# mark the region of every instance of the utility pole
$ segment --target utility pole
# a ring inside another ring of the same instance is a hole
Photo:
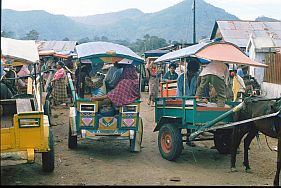
[[[196,42],[196,35],[195,22],[195,0],[193,0],[193,44],[197,43]]]

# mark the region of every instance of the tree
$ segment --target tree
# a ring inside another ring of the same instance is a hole
[[[68,37],[64,37],[66,38],[62,39],[62,41],[69,41],[69,38]]]
[[[90,42],[90,39],[87,37],[81,39],[77,42],[80,44]]]
[[[34,29],[32,30],[28,33],[27,33],[25,37],[23,37],[23,39],[28,40],[38,40],[39,36],[39,33],[35,30]]]
[[[14,38],[15,33],[11,31],[5,32],[7,31],[2,31],[1,33],[1,37],[12,38]]]

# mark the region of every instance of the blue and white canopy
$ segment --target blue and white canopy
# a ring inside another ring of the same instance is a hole
[[[194,45],[174,51],[171,52],[161,56],[154,61],[157,63],[164,62],[182,58],[187,57],[194,54],[199,50],[208,44],[209,43],[201,43]]]
[[[138,55],[129,48],[122,45],[117,44],[108,42],[90,42],[88,43],[84,43],[76,46],[76,49],[78,57],[81,61],[83,63],[115,63],[117,62],[121,64],[131,64],[138,65],[144,63],[144,60]]]

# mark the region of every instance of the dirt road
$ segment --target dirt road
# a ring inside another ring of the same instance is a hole
[[[254,139],[249,151],[252,173],[246,173],[242,165],[243,152],[241,151],[237,156],[237,168],[238,172],[230,172],[230,155],[220,155],[215,149],[209,149],[213,145],[213,141],[196,142],[197,147],[190,147],[184,144],[184,149],[179,159],[175,162],[171,162],[162,158],[158,150],[157,141],[158,132],[153,132],[154,126],[154,107],[149,107],[146,103],[147,93],[143,93],[142,98],[141,115],[143,119],[144,127],[144,131],[142,149],[141,153],[131,153],[129,150],[129,141],[104,140],[90,141],[78,140],[78,150],[69,150],[67,145],[68,125],[68,119],[69,111],[67,107],[59,107],[52,110],[54,115],[59,117],[53,117],[54,126],[52,127],[55,141],[55,171],[51,174],[46,174],[41,171],[41,156],[37,156],[34,164],[22,164],[6,166],[1,162],[1,185],[239,185],[272,185],[273,180],[276,168],[276,162],[277,152],[270,151],[266,143],[264,135],[260,135],[260,147]],[[276,146],[277,141],[271,138],[267,138],[270,147]]]

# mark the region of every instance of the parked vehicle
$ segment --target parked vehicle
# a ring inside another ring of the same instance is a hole
[[[103,136],[123,140],[129,140],[130,144],[130,151],[134,152],[138,152],[141,150],[141,146],[143,133],[143,126],[142,119],[140,116],[140,105],[141,101],[139,99],[130,104],[124,105],[115,109],[112,113],[106,113],[99,109],[100,105],[100,101],[90,101],[91,95],[85,92],[82,97],[77,93],[78,89],[74,87],[73,81],[71,78],[70,73],[68,73],[68,81],[72,92],[73,104],[70,108],[68,142],[68,147],[72,149],[77,148],[77,137],[85,139],[98,139]],[[82,67],[84,65],[90,65],[96,63],[104,63],[105,65],[116,63],[126,66],[128,64],[138,66],[143,64],[143,59],[136,54],[130,49],[124,46],[107,42],[91,42],[82,44],[76,46],[78,57]],[[80,83],[77,83],[78,87],[80,88]]]
[[[244,103],[227,101],[225,107],[219,107],[214,103],[197,102],[196,97],[185,97],[165,96],[163,95],[156,99],[155,112],[155,116],[156,126],[154,131],[159,131],[158,136],[158,146],[162,157],[168,160],[174,160],[181,155],[183,147],[182,142],[191,141],[214,140],[214,144],[217,150],[221,153],[226,154],[230,152],[231,138],[231,126],[234,121],[233,114],[238,111],[243,107]],[[209,43],[201,43],[169,53],[159,57],[155,62],[161,62],[178,59],[179,58],[201,58],[209,60],[213,60],[232,63],[245,64],[251,66],[255,66],[266,67],[266,65],[255,62],[248,58],[238,47],[231,43],[224,43],[213,42]],[[206,137],[201,134],[205,132],[211,133]],[[222,53],[226,51],[229,53]],[[234,125],[240,125],[238,123]]]
[[[32,77],[34,85],[33,83],[32,93],[29,97],[18,96],[8,99],[0,99],[1,117],[1,160],[12,158],[28,160],[26,162],[34,162],[35,160],[36,153],[42,153],[42,168],[44,172],[52,172],[54,169],[54,148],[53,137],[49,122],[48,116],[44,114],[42,93],[39,88],[43,86],[39,74],[36,80],[37,75],[35,70]],[[26,65],[33,65],[36,71],[36,66],[38,65],[39,57],[35,41],[29,41],[9,39],[1,37],[1,42],[2,56],[9,62],[20,62]]]

